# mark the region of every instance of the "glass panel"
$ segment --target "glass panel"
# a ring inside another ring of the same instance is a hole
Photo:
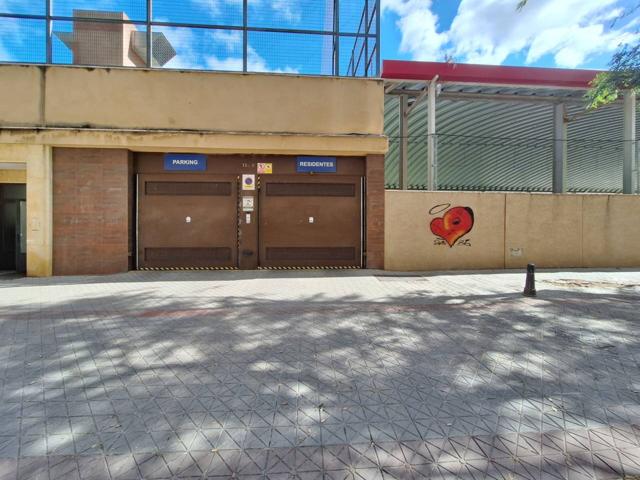
[[[43,20],[19,19],[11,18],[0,18],[0,62],[28,63],[44,63],[46,60],[46,22]]]
[[[249,2],[248,25],[251,27],[282,28],[302,30],[315,30],[333,32],[333,0],[300,0],[296,1],[286,0],[276,0],[269,2]]]
[[[248,70],[256,72],[293,73],[304,74],[327,75],[332,75],[333,39],[332,35],[321,35],[269,32],[249,32],[249,50]]]
[[[19,250],[20,254],[26,254],[26,201],[20,201],[19,204]]]
[[[371,51],[365,51],[365,37],[340,37],[340,70],[339,74],[345,76],[365,76],[365,65],[367,56],[371,58]],[[372,75],[372,67],[375,68],[375,66],[370,64],[369,69],[369,75]],[[370,41],[369,45],[370,49],[372,45]]]
[[[33,15],[46,15],[46,0],[4,0],[0,2],[0,13]]]
[[[146,0],[52,0],[52,14],[55,16],[63,16],[70,17],[79,16],[93,18],[97,15],[103,15],[110,12],[110,18],[136,20],[141,21],[146,20]],[[174,2],[177,4],[182,4],[182,2]]]
[[[0,190],[0,198],[3,198],[7,200],[26,200],[26,184],[4,184]]]
[[[119,23],[110,23],[83,21],[55,21],[53,25],[52,49],[53,53],[53,63],[63,64],[142,67],[146,66],[146,43],[144,27],[138,25]]]
[[[365,0],[340,0],[339,5],[339,28],[340,32],[351,33],[355,33],[359,32],[364,33],[366,29],[364,20]]]
[[[158,22],[200,24],[213,25],[238,26],[242,26],[243,22],[243,14],[242,1],[224,2],[201,0],[194,0],[187,2],[177,2],[174,0],[154,0],[153,7],[153,20]]]
[[[175,56],[161,66],[168,68],[232,71],[243,71],[243,35],[241,30],[231,30],[179,27],[153,27],[154,35],[162,34],[168,43],[175,52]]]

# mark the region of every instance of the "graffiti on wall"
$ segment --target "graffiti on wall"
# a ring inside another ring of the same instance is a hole
[[[437,215],[443,213],[443,215],[432,219],[430,223],[431,232],[437,237],[433,244],[440,245],[447,245],[452,248],[454,245],[465,246],[471,246],[470,239],[463,239],[472,229],[474,225],[474,211],[469,207],[457,206],[451,208],[451,204],[442,204],[432,207],[429,212],[429,215]]]

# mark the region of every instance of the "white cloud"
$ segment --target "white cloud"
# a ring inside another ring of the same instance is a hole
[[[215,42],[219,43],[224,45],[227,51],[232,52],[242,48],[243,36],[242,32],[237,30],[233,31],[218,30],[214,30],[212,35]]]
[[[438,17],[431,10],[432,0],[382,0],[382,12],[390,11],[398,15],[397,25],[402,34],[400,51],[412,53],[414,60],[431,60],[442,59],[445,55],[444,48],[448,40],[448,33],[438,32]]]
[[[395,12],[399,17],[398,24],[402,34],[401,51],[410,52],[415,60],[440,60],[447,56],[470,63],[502,64],[511,54],[524,54],[528,63],[533,63],[548,55],[552,56],[557,66],[578,67],[595,55],[614,51],[620,44],[631,41],[635,36],[631,31],[631,22],[611,27],[612,20],[621,12],[618,0],[533,0],[521,11],[516,10],[517,0],[462,0],[449,30],[439,32],[438,17],[432,12],[432,0],[385,0],[383,4],[383,10]]]
[[[302,16],[301,7],[299,3],[295,1],[289,0],[272,0],[271,6],[276,13],[283,18],[292,23],[298,23],[302,20]]]
[[[287,73],[294,74],[299,72],[296,69],[288,66],[281,68],[273,68],[268,65],[265,59],[258,54],[253,47],[249,45],[247,49],[247,67],[249,72]],[[216,56],[209,56],[206,60],[207,68],[211,70],[230,71],[242,71],[243,67],[243,62],[242,57],[234,57],[220,58]]]
[[[208,40],[204,39],[208,46],[210,41],[223,47],[230,56],[218,54],[209,54],[207,50],[202,48],[203,37],[198,38],[191,29],[183,29],[175,27],[164,27],[162,30],[178,54],[166,64],[166,68],[181,69],[192,69],[199,70],[206,69],[220,71],[243,71],[242,46],[242,35],[239,31],[237,36],[232,33],[213,31],[208,33]],[[268,63],[250,44],[247,49],[248,53],[247,66],[249,71],[254,72],[289,73],[298,73],[298,69],[288,66],[281,68],[273,68]]]
[[[263,9],[270,8],[279,18],[283,18],[289,22],[294,23],[299,23],[302,19],[302,7],[299,1],[295,0],[249,0],[249,5],[259,7]],[[189,0],[213,16],[220,15],[224,10],[225,6],[230,5],[236,9],[242,6],[244,0]]]

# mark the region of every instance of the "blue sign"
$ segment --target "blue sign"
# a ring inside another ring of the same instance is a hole
[[[306,156],[298,156],[296,162],[296,168],[298,173],[335,173],[337,170],[337,161],[336,157]]]
[[[200,154],[174,154],[170,153],[165,155],[164,160],[164,169],[174,171],[206,171],[207,167],[207,156]]]

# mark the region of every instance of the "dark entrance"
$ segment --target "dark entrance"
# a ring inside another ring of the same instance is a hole
[[[0,270],[9,271],[17,271],[21,273],[26,273],[26,185],[22,184],[0,184]]]

